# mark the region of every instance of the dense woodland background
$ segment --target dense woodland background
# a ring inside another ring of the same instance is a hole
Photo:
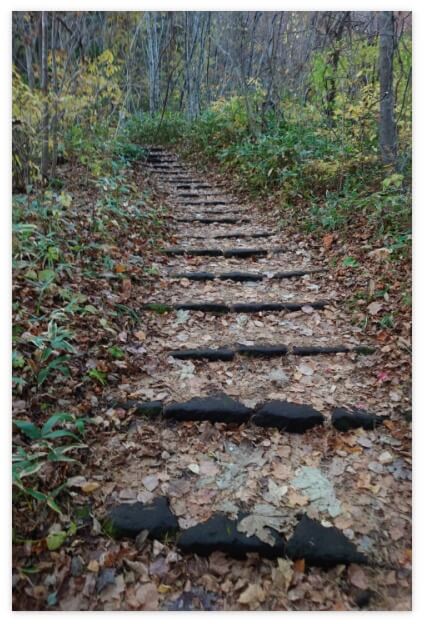
[[[221,172],[234,187],[277,211],[281,228],[291,228],[322,239],[346,283],[353,322],[385,341],[405,339],[410,329],[409,261],[411,240],[411,213],[412,19],[408,12],[68,12],[14,12],[13,17],[13,310],[13,383],[17,413],[14,434],[14,480],[17,514],[15,525],[18,535],[42,536],[48,523],[43,513],[60,513],[70,464],[79,455],[90,405],[83,392],[101,396],[102,387],[122,374],[124,353],[116,341],[123,324],[137,323],[137,310],[128,303],[113,307],[106,296],[100,306],[99,282],[128,287],[128,270],[117,252],[137,253],[144,260],[139,274],[131,267],[133,282],[155,277],[149,260],[163,242],[165,206],[143,185],[146,177],[139,172],[149,144],[171,145],[195,164]],[[87,351],[103,350],[99,365],[84,361]],[[377,296],[381,302],[378,317],[366,311]],[[137,251],[129,248],[130,233],[137,227]],[[387,264],[377,264],[375,249]],[[393,361],[402,362],[393,348]]]

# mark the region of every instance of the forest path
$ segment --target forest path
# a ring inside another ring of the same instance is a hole
[[[102,487],[93,493],[96,517],[110,517],[116,539],[103,544],[107,561],[122,562],[122,580],[103,590],[103,608],[216,609],[387,609],[408,608],[410,573],[402,568],[408,556],[410,470],[404,421],[396,415],[384,386],[373,383],[374,352],[363,347],[343,305],[346,295],[332,277],[331,270],[301,241],[288,238],[258,210],[238,204],[235,198],[180,162],[176,156],[159,148],[151,149],[147,166],[158,188],[166,193],[171,212],[171,239],[153,268],[158,276],[152,291],[139,302],[146,330],[137,333],[143,347],[134,347],[134,357],[143,357],[143,373],[109,392],[107,418],[131,423],[124,431],[114,432],[93,447],[85,476]],[[92,608],[100,598],[87,596],[85,608]],[[155,540],[146,542],[146,528]],[[181,531],[176,544],[173,536]]]

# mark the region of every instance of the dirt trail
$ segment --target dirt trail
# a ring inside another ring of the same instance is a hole
[[[252,531],[258,540],[274,526],[289,541],[303,514],[343,533],[359,554],[358,560],[326,569],[308,564],[309,555],[272,559],[251,553],[242,561],[216,551],[208,557],[182,552],[172,539],[109,539],[99,533],[80,545],[83,562],[96,561],[82,581],[76,576],[63,589],[60,608],[109,609],[261,609],[265,610],[380,609],[408,609],[410,596],[409,535],[410,466],[406,423],[398,416],[383,385],[376,389],[370,374],[376,357],[372,350],[357,352],[357,347],[379,347],[361,342],[342,306],[346,296],[325,266],[306,245],[285,237],[263,213],[241,204],[168,153],[158,148],[151,151],[149,167],[159,188],[166,192],[171,210],[172,239],[156,263],[157,280],[154,289],[139,303],[146,330],[134,347],[134,357],[143,363],[139,377],[110,391],[101,420],[117,422],[118,431],[103,436],[92,450],[84,475],[99,486],[92,494],[94,516],[101,519],[119,504],[150,503],[165,495],[182,531],[198,525],[217,513],[240,519],[240,511],[250,515]],[[166,418],[169,405],[198,397],[220,396],[224,393],[255,414],[262,405],[272,401],[299,403],[323,414],[324,424],[309,428],[302,434],[254,424],[250,418],[241,424]],[[335,408],[363,409],[382,418],[373,429],[353,428],[345,432],[335,429],[330,418]],[[177,308],[205,304],[289,304],[289,309],[257,311],[241,307],[221,312]],[[222,360],[171,357],[171,352],[204,349],[232,351],[232,356]],[[142,416],[144,402],[159,401],[156,409],[164,411],[165,418]],[[252,353],[256,346],[287,346],[286,355]],[[300,347],[340,348],[346,352],[305,354],[295,349]],[[210,255],[193,255],[192,249],[210,250]],[[240,249],[257,250],[240,257]],[[340,533],[329,533],[330,545]],[[255,280],[234,273],[255,274]],[[369,565],[359,565],[362,557],[367,557]]]

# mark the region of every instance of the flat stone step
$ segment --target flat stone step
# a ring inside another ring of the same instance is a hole
[[[197,360],[220,361],[229,361],[233,359],[237,351],[225,348],[209,349],[203,348],[205,349],[191,349],[172,351],[168,354],[176,359],[187,360]]]
[[[192,553],[202,556],[207,556],[216,551],[222,552],[236,559],[243,559],[250,553],[256,553],[268,559],[274,559],[285,555],[286,541],[284,537],[273,528],[269,531],[273,541],[273,545],[264,542],[255,535],[250,536],[238,530],[238,523],[249,514],[243,513],[238,516],[237,520],[233,520],[222,514],[215,514],[206,521],[183,531],[178,538],[177,547],[184,553]]]
[[[183,421],[189,420],[232,423],[240,424],[246,422],[252,414],[252,410],[241,403],[225,395],[214,397],[197,397],[183,403],[175,403],[165,406],[163,410],[163,416],[172,420]]]
[[[212,217],[189,217],[185,218],[176,218],[175,221],[179,223],[201,223],[210,225],[213,224],[231,224],[250,223],[251,219],[247,218],[223,217],[224,218]]]
[[[281,345],[262,345],[260,344],[248,345],[239,344],[232,347],[204,348],[196,348],[175,350],[168,354],[176,359],[187,360],[229,361],[237,355],[259,358],[267,358],[280,357],[288,355],[302,356],[315,355],[329,355],[333,354],[357,352],[362,347],[348,347],[344,345],[336,345],[325,347],[301,347]]]
[[[316,273],[326,272],[328,269],[310,269],[308,270],[298,270],[282,272],[278,272],[274,274],[270,274],[243,272],[236,271],[219,274],[215,274],[208,272],[193,272],[170,274],[168,277],[178,279],[187,279],[195,281],[200,281],[221,280],[239,282],[260,281],[268,279],[287,279],[294,278]]]
[[[291,433],[303,433],[309,429],[323,424],[325,419],[322,414],[310,406],[301,404],[292,403],[285,401],[274,400],[265,404],[260,410],[255,413],[252,419],[253,424],[264,427],[275,427]]]
[[[208,200],[204,199],[199,201],[179,201],[179,205],[188,207],[195,206],[204,206],[208,205],[213,206],[229,206],[234,205],[234,201],[230,200],[226,201],[227,200]]]
[[[113,408],[120,408],[133,413],[138,416],[144,416],[151,419],[156,419],[163,416],[171,419],[182,420],[210,420],[214,422],[246,422],[251,418],[252,424],[264,427],[274,427],[294,433],[302,433],[313,426],[321,425],[323,421],[322,414],[316,410],[312,406],[273,400],[260,403],[253,409],[247,407],[224,394],[215,396],[195,397],[189,401],[180,403],[176,402],[166,405],[160,400],[143,402],[132,400],[111,400],[108,405]],[[340,407],[333,410],[331,421],[334,428],[344,432],[355,428],[374,429],[384,421],[389,416],[381,416],[353,408]]]
[[[161,313],[173,310],[186,310],[219,313],[227,313],[231,312],[242,313],[252,313],[274,311],[298,311],[307,306],[316,309],[321,309],[335,302],[323,301],[305,302],[286,302],[282,303],[278,302],[244,303],[240,303],[228,304],[216,302],[187,302],[171,305],[158,302],[152,302],[142,305],[142,309],[154,311]],[[359,351],[360,347],[357,347],[357,352],[366,353],[365,349],[369,350],[371,347],[361,347],[364,350]]]
[[[107,514],[106,518],[108,531],[115,537],[126,537],[135,538],[142,530],[147,530],[150,538],[161,540],[165,539],[170,536],[175,535],[179,528],[177,517],[172,513],[169,507],[168,500],[164,497],[158,497],[150,503],[144,504],[139,502],[132,504],[125,503],[112,508]]]
[[[268,238],[274,236],[274,233],[267,232],[249,233],[240,232],[236,233],[212,235],[208,238],[216,240],[233,239],[247,239],[254,238],[252,239],[263,238]],[[204,235],[202,236],[191,235],[186,238],[203,240],[205,237]]]
[[[177,182],[176,186],[176,190],[193,190],[197,189],[202,190],[216,190],[216,192],[218,192],[217,187],[212,186],[207,184],[195,183],[186,183],[182,184]]]
[[[286,555],[293,560],[304,560],[307,565],[322,567],[326,569],[341,564],[348,565],[353,563],[358,564],[367,564],[368,560],[366,556],[357,550],[356,546],[346,537],[342,531],[334,527],[324,527],[319,521],[311,519],[305,514],[301,519],[286,547]]]
[[[384,419],[384,417],[363,410],[342,408],[335,408],[332,413],[331,420],[334,427],[340,431],[344,432],[352,429],[361,428],[368,430],[373,429],[378,425],[382,423]]]
[[[164,250],[165,255],[181,255],[204,256],[222,256],[227,258],[232,257],[244,258],[254,256],[264,256],[281,251],[281,249],[275,250],[270,250],[251,248],[235,248],[226,250],[214,248],[169,248]]]

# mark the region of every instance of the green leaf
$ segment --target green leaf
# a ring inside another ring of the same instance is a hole
[[[109,352],[112,356],[113,357],[117,359],[121,359],[125,357],[125,353],[121,348],[116,346],[111,346],[113,347],[108,348],[108,354]]]
[[[17,352],[16,350],[12,352],[12,367],[15,368],[23,368],[25,365],[25,359],[23,355],[18,351]]]
[[[51,416],[44,424],[41,430],[43,436],[51,431],[56,424],[60,422],[72,422],[74,418],[72,414],[63,412],[59,412],[61,413],[56,413]]]
[[[358,261],[354,258],[350,256],[344,258],[342,262],[343,266],[346,267],[350,267],[355,268],[359,266],[359,265]]]
[[[99,371],[95,368],[92,368],[88,373],[89,377],[98,381],[102,384],[100,385],[105,385],[107,381],[107,377],[105,372]]]
[[[14,424],[29,438],[35,440],[40,439],[41,435],[41,430],[33,423],[27,421],[17,420],[13,420]]]
[[[58,531],[60,532],[50,534],[47,536],[46,541],[47,546],[50,551],[60,548],[68,536],[66,531]]]
[[[77,440],[81,439],[75,434],[74,433],[67,430],[61,430],[63,429],[59,430],[55,430],[48,433],[43,436],[44,439],[57,439],[63,437],[71,437]]]
[[[46,283],[54,280],[56,276],[56,272],[54,270],[50,269],[45,269],[43,270],[38,272],[38,281]]]

